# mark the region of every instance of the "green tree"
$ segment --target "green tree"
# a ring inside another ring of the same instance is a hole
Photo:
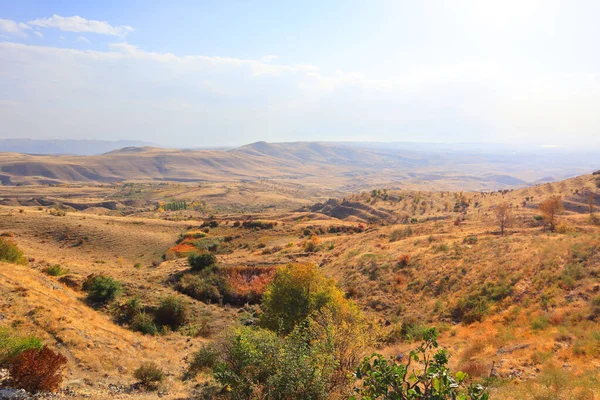
[[[273,280],[264,293],[262,307],[264,312],[261,319],[261,324],[266,328],[286,334],[291,332],[298,323],[304,320],[315,311],[325,308],[330,309],[334,315],[343,319],[346,315],[350,316],[357,313],[356,306],[345,299],[341,290],[337,288],[333,280],[326,278],[315,265],[308,264],[290,264],[278,270]]]

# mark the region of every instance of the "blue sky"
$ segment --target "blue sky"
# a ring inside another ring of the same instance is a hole
[[[257,141],[350,140],[451,142],[524,142],[530,144],[600,144],[600,57],[596,49],[600,31],[600,1],[510,0],[499,2],[470,0],[408,1],[175,1],[0,1],[0,137],[134,139],[184,147],[236,145]]]

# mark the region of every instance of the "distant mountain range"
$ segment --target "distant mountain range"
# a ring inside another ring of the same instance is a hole
[[[70,139],[64,140],[46,140],[24,139],[0,139],[0,152],[9,152],[14,153],[56,155],[62,154],[77,155],[97,155],[101,154],[125,147],[138,146],[149,146],[153,145],[152,143],[132,140],[107,141],[99,140],[89,140],[85,139],[79,140]]]
[[[306,142],[273,143],[259,142],[229,150],[184,150],[142,146],[115,147],[133,142],[71,141],[30,141],[26,151],[19,152],[13,142],[12,153],[0,153],[0,183],[4,185],[26,184],[103,183],[130,181],[213,182],[271,180],[301,187],[349,192],[378,187],[449,191],[464,190],[492,190],[518,187],[590,173],[598,168],[597,153],[536,149],[520,152],[508,149],[491,147],[484,151],[457,146],[440,148],[422,145],[383,146],[340,143]],[[95,155],[71,155],[75,153]]]

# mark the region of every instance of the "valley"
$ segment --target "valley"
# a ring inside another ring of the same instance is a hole
[[[592,398],[598,387],[600,336],[598,321],[600,249],[600,226],[594,214],[600,203],[598,175],[588,175],[521,188],[487,191],[411,190],[371,184],[368,191],[347,192],[347,183],[330,182],[314,187],[309,178],[301,178],[302,185],[282,176],[252,181],[238,180],[187,182],[66,183],[47,185],[25,185],[0,187],[0,235],[22,249],[27,261],[19,265],[0,262],[0,323],[22,333],[36,334],[69,359],[63,386],[80,398],[154,398],[155,393],[139,389],[132,374],[142,361],[152,361],[162,367],[167,377],[158,392],[164,398],[194,398],[215,385],[206,371],[191,380],[182,380],[192,354],[207,344],[218,342],[235,326],[256,324],[260,317],[260,298],[276,270],[290,264],[312,264],[334,281],[376,326],[376,335],[363,350],[363,356],[373,351],[396,356],[416,346],[425,327],[436,327],[440,334],[439,343],[451,353],[450,367],[468,373],[473,380],[489,382],[492,399],[533,398]],[[165,298],[177,298],[189,311],[183,324],[177,328],[141,333],[153,327],[127,316],[132,303],[142,304],[144,316],[156,313]],[[122,294],[109,304],[97,305],[86,299],[85,282],[95,276],[108,276],[122,284]],[[563,208],[552,232],[539,208],[541,202],[558,195]],[[214,256],[215,268],[196,273],[186,257],[195,252]],[[504,235],[500,235],[495,211],[500,204],[509,205],[512,220]]]

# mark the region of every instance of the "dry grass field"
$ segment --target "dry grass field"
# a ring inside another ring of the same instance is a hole
[[[81,185],[0,187],[0,234],[22,249],[28,261],[23,265],[0,263],[0,324],[18,332],[34,334],[69,358],[64,386],[77,398],[155,398],[156,392],[148,393],[136,386],[132,373],[143,361],[153,361],[163,368],[167,377],[157,392],[164,398],[190,398],[210,377],[204,373],[194,380],[182,381],[187,357],[203,344],[215,340],[229,327],[252,319],[260,296],[274,269],[292,262],[315,263],[381,326],[380,343],[371,346],[388,355],[407,353],[425,327],[434,326],[441,330],[440,343],[452,353],[450,364],[476,378],[492,375],[497,378],[491,389],[492,399],[594,399],[600,389],[600,281],[600,227],[588,211],[600,208],[598,176],[588,175],[522,189],[487,192],[412,191],[381,188],[362,193],[328,196],[327,190],[313,190],[274,181],[188,184],[182,183],[131,183],[123,185]],[[171,295],[188,305],[191,314],[183,327],[150,335],[135,331],[134,323],[124,316],[133,298],[150,312]],[[93,304],[81,287],[90,275],[108,275],[122,284],[123,294],[109,305]],[[227,283],[227,291],[218,286],[207,288],[190,273],[186,255],[198,251],[215,255],[220,269],[205,278]],[[559,194],[565,210],[558,216],[554,233],[547,229],[538,209],[540,202]],[[501,236],[495,217],[494,208],[505,201],[512,208],[513,222]],[[47,269],[58,264],[61,273],[51,277]]]

